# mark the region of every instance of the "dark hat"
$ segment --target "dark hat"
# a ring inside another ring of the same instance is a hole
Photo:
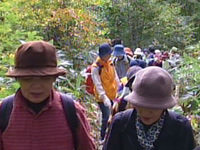
[[[114,51],[113,55],[116,56],[122,56],[126,54],[124,50],[124,46],[120,44],[118,44],[114,46]]]
[[[124,42],[119,38],[115,38],[117,39],[112,40],[112,43],[111,41],[112,47],[113,47],[118,44],[122,44]]]
[[[149,49],[145,48],[143,50],[144,53],[150,53]]]
[[[67,72],[63,69],[59,69],[57,66],[57,62],[56,51],[55,47],[47,42],[41,41],[31,41],[33,42],[28,42],[24,44],[21,45],[17,50],[15,54],[15,67],[11,69],[10,68],[6,74],[6,76],[10,77],[14,77],[33,76],[56,76],[63,75]]]
[[[105,56],[110,55],[112,52],[110,45],[106,43],[105,43],[101,45],[100,44],[99,51],[99,57],[101,58]]]
[[[133,66],[129,68],[127,72],[127,79],[128,81],[126,85],[124,86],[129,87],[131,87],[133,81],[134,81],[133,77],[134,78],[136,73],[140,70],[143,69],[139,66]]]
[[[140,66],[133,66],[129,68],[127,72],[127,80],[130,80],[134,75],[135,77],[135,75],[138,71],[142,69]]]
[[[140,59],[134,59],[136,60],[132,60],[130,63],[130,67],[134,66],[138,66],[142,68],[145,68],[147,65],[145,61]]]
[[[152,53],[154,53],[155,49],[154,45],[149,45],[149,51]]]
[[[149,108],[165,109],[173,107],[177,102],[177,101],[173,96],[172,94],[173,90],[173,81],[171,76],[168,72],[163,69],[159,67],[152,66],[141,70],[136,73],[136,76],[134,81],[132,85],[132,89],[133,91],[127,96],[124,98],[134,104],[136,106],[144,107]]]

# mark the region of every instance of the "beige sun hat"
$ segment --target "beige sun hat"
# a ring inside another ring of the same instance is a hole
[[[165,109],[170,108],[176,105],[177,101],[172,94],[173,90],[173,81],[171,76],[168,72],[163,69],[159,67],[153,66],[152,66],[141,70],[136,73],[136,76],[134,81],[132,85],[132,90],[133,90],[129,95],[125,97],[125,99],[133,104],[133,105],[143,107],[150,108]]]

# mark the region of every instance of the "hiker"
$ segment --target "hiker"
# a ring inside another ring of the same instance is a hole
[[[131,49],[132,48],[126,47],[125,46],[124,50],[126,54],[132,58],[133,57],[133,53]]]
[[[142,61],[144,54],[145,53],[143,53],[141,48],[136,48],[134,52],[134,56],[132,56],[136,59],[141,59]]]
[[[177,66],[180,62],[181,60],[180,55],[176,52],[178,52],[178,48],[174,47],[172,47],[169,54],[169,60],[168,61],[170,62],[170,66],[173,68]]]
[[[169,55],[168,51],[164,51],[166,52],[163,52],[162,57],[162,68],[168,71],[170,69],[170,65],[168,61],[169,57]]]
[[[121,94],[118,99],[119,99],[118,105],[117,112],[124,111],[126,109],[127,101],[123,98],[126,96],[132,91],[132,84],[135,78],[135,74],[140,70],[143,69],[139,66],[133,66],[128,69],[126,79],[127,77],[127,81],[124,87],[123,86],[123,90]]]
[[[112,40],[111,43],[111,47],[115,47],[114,46],[119,44],[123,45],[123,40],[121,40],[121,39],[117,37],[117,38]]]
[[[155,50],[155,46],[153,45],[149,45],[148,49],[150,53],[149,54],[150,59],[151,58],[153,54],[154,57]]]
[[[134,52],[134,58],[135,59],[131,60],[130,65],[130,67],[134,66],[138,66],[142,68],[145,68],[147,66],[146,61],[143,60],[144,53],[142,52],[141,48],[136,48]]]
[[[162,68],[162,54],[160,50],[158,49],[156,49],[155,52],[154,59],[153,66],[157,66]]]
[[[131,60],[132,60],[131,57],[126,54],[124,50],[124,46],[120,44],[118,44],[114,46],[114,50],[113,54],[114,58],[113,59],[113,63],[117,72],[117,74],[119,78],[120,79],[126,76],[127,70],[129,69]]]
[[[155,49],[154,45],[149,45],[148,51],[149,49],[149,54],[147,58],[147,66],[153,66],[154,61]]]
[[[132,87],[131,86],[135,78],[135,74],[140,70],[142,69],[141,67],[137,66],[133,66],[129,68],[127,72],[127,76],[121,79],[121,84],[119,89],[118,90],[118,97],[115,99],[113,104],[112,107],[110,117],[109,115],[108,126],[110,127],[111,122],[114,116],[117,112],[123,111],[128,108],[127,107],[127,106],[128,102],[123,98],[126,96],[132,91]],[[131,106],[129,105],[128,105],[129,108]],[[124,87],[121,87],[122,86]],[[122,90],[119,90],[120,89]]]
[[[65,94],[61,94],[53,88],[53,83],[58,76],[66,75],[66,70],[57,68],[56,50],[54,46],[44,41],[32,41],[21,45],[17,50],[15,54],[15,66],[13,69],[9,69],[6,76],[15,78],[18,83],[19,83],[20,87],[13,96],[11,96],[3,100],[0,107],[0,150],[57,150],[95,150],[93,140],[89,133],[90,131],[89,125],[86,116],[85,111],[81,105]],[[7,125],[4,126],[6,118],[9,119]]]
[[[152,66],[143,69],[137,72],[135,79],[132,85],[132,91],[129,95],[125,97],[126,100],[133,104],[134,109],[130,109],[116,114],[111,125],[111,128],[109,132],[108,137],[104,146],[104,150],[131,150],[129,149],[138,150],[191,150],[195,147],[193,133],[192,128],[188,119],[183,116],[176,113],[168,110],[170,108],[176,105],[177,101],[172,94],[173,85],[173,81],[171,76],[168,72],[161,68],[156,66]]]
[[[94,89],[95,97],[98,103],[100,109],[102,113],[101,135],[101,143],[104,139],[104,138],[107,126],[107,122],[110,114],[110,110],[112,103],[111,101],[115,99],[117,95],[117,91],[120,84],[119,81],[117,74],[111,60],[110,59],[112,51],[110,45],[106,43],[103,44],[99,46],[99,56],[93,64],[92,71],[92,77],[95,88]]]
[[[143,60],[147,63],[148,63],[148,59],[147,59],[150,53],[149,49],[148,48],[144,48],[143,51],[144,56],[143,54]]]

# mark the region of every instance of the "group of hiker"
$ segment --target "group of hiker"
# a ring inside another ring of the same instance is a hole
[[[91,76],[94,86],[94,96],[102,113],[101,135],[101,139],[103,146],[103,150],[191,150],[195,149],[195,143],[192,128],[188,119],[183,116],[168,110],[177,104],[178,99],[173,96],[174,83],[172,77],[168,71],[155,63],[157,59],[151,64],[151,52],[154,58],[163,56],[151,51],[151,46],[148,50],[150,54],[146,55],[141,49],[136,49],[135,53],[128,48],[124,47],[121,40],[116,40],[111,44],[105,43],[100,45],[98,55],[95,61],[91,66]],[[23,44],[18,48],[15,54],[15,63],[13,68],[9,68],[6,76],[14,78],[19,82],[20,87],[15,94],[3,99],[0,105],[0,150],[94,150],[98,148],[94,145],[94,140],[90,133],[90,127],[84,108],[70,96],[59,92],[53,88],[53,84],[57,77],[65,75],[68,71],[58,68],[57,64],[56,49],[54,46],[44,41],[32,41]],[[113,113],[113,116],[108,128],[108,122],[109,116]],[[128,102],[132,106],[126,110]],[[116,108],[117,115],[112,111]]]
[[[150,47],[144,51],[140,48],[136,48],[135,51],[126,52],[122,42],[119,40],[112,45],[107,43],[100,45],[99,50],[99,55],[94,63],[93,62],[91,73],[94,85],[94,95],[97,101],[102,114],[101,133],[101,138],[103,145],[103,150],[127,150],[131,149],[142,150],[176,150],[180,149],[187,150],[192,150],[195,146],[192,128],[189,121],[184,117],[172,111],[168,110],[177,104],[178,100],[173,96],[174,84],[172,77],[166,68],[162,68],[165,61],[169,62],[169,67],[174,67],[168,60],[173,58],[180,59],[180,57],[175,51],[175,47],[173,47],[170,53],[161,51],[152,47]],[[126,109],[128,102],[131,106],[130,109]],[[113,117],[110,124],[110,115],[114,115]]]

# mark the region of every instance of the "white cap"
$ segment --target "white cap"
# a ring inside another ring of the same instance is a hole
[[[135,55],[143,55],[143,53],[141,49],[142,48],[136,48],[134,52]]]

